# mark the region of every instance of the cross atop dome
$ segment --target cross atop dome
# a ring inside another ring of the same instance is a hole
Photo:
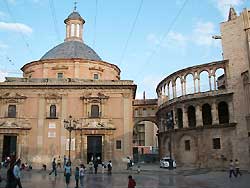
[[[77,12],[77,1],[75,1],[74,4],[74,12]]]

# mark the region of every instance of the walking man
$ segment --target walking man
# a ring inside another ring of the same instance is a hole
[[[237,177],[239,173],[240,177],[242,175],[240,171],[239,164],[239,163],[238,159],[235,159],[235,171],[236,169],[235,176]]]
[[[229,169],[229,178],[233,177],[232,176],[232,174],[236,177],[234,169],[235,169],[235,166],[233,160],[230,160]]]
[[[17,185],[15,187],[18,185],[19,188],[23,188],[22,187],[20,179],[20,174],[21,176],[20,169],[21,161],[22,160],[18,159],[15,164],[13,171],[14,176],[15,176],[16,181],[15,185]]]
[[[60,167],[61,169],[61,159],[59,154],[59,158],[57,160],[57,167],[59,168]]]
[[[52,164],[52,171],[48,174],[51,175],[54,171],[56,177],[57,175],[56,162],[56,158],[54,158]]]

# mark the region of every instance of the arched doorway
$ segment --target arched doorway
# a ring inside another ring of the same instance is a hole
[[[208,125],[212,125],[212,121],[211,106],[207,103],[203,105],[202,106],[202,116],[203,124],[204,126]]]
[[[158,128],[156,124],[154,122],[150,121],[140,121],[134,125],[133,134],[133,158],[135,162],[143,161],[148,160],[156,160],[155,157],[156,154],[158,157],[158,138],[157,134],[158,132]],[[147,158],[144,157],[147,156]]]
[[[220,124],[229,123],[229,117],[228,104],[225,102],[223,101],[219,103],[218,106],[219,123]]]
[[[191,106],[188,107],[188,123],[189,127],[196,127],[196,120],[195,107],[191,105]]]

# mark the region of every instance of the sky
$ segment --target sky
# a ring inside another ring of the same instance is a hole
[[[192,66],[222,60],[222,52],[220,40],[214,40],[211,36],[220,34],[220,23],[227,20],[229,6],[233,6],[238,14],[245,8],[250,9],[250,0],[77,0],[77,10],[85,20],[83,38],[84,42],[96,51],[99,56],[105,61],[117,65],[121,70],[121,80],[133,80],[137,87],[137,91],[136,98],[141,98],[144,90],[146,93],[146,98],[156,98],[156,94],[155,90],[159,82],[171,73]],[[73,11],[74,5],[74,0],[0,0],[0,81],[3,81],[5,76],[12,77],[21,77],[23,72],[19,69],[24,65],[32,61],[38,60],[48,51],[55,46],[63,42],[65,37],[65,28],[64,19]]]

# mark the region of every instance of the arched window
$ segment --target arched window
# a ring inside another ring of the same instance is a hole
[[[50,108],[50,118],[56,118],[56,105],[51,105]]]
[[[220,124],[227,123],[229,123],[229,115],[228,106],[226,102],[221,102],[218,104],[218,108],[219,122]]]
[[[91,116],[92,118],[96,118],[100,116],[99,107],[98,105],[91,105]]]
[[[71,37],[75,36],[75,24],[71,24]]]
[[[8,117],[11,118],[15,118],[16,116],[16,105],[9,105],[8,108]]]
[[[183,128],[183,114],[182,109],[178,108],[177,111],[177,115],[178,123],[177,121],[178,125],[178,128]]]
[[[189,106],[188,109],[188,123],[189,127],[196,127],[196,120],[195,107],[193,106]]]
[[[210,105],[206,103],[206,105],[205,103],[202,107],[202,113],[203,125],[210,125],[212,124],[212,120],[211,107]]]
[[[80,24],[75,25],[77,26],[76,31],[76,36],[79,37],[80,37]]]

